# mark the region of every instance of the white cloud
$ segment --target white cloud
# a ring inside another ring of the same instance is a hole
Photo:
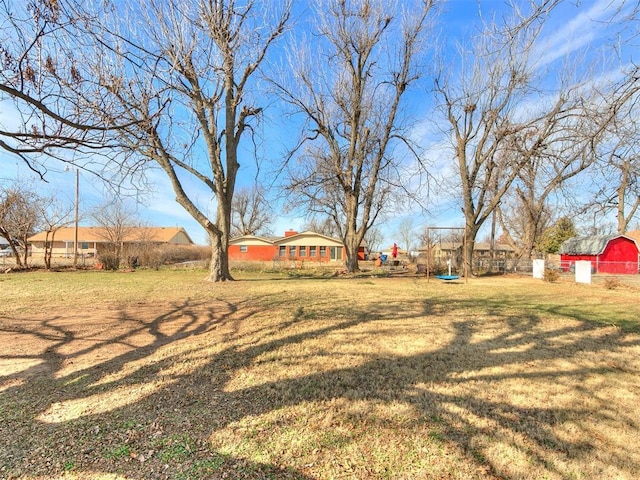
[[[598,0],[588,9],[582,11],[570,20],[566,22],[552,34],[544,38],[537,47],[538,57],[537,66],[541,67],[553,62],[597,41],[606,34],[609,20],[611,16],[625,7],[627,0]]]

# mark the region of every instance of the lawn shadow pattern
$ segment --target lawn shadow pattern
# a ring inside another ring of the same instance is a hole
[[[610,351],[640,347],[638,338],[622,330],[595,325],[579,314],[565,315],[566,325],[545,326],[545,318],[559,314],[556,307],[520,310],[518,300],[469,299],[444,302],[431,298],[346,307],[338,302],[317,300],[314,309],[291,302],[289,295],[277,295],[232,302],[218,298],[214,302],[190,300],[166,306],[160,316],[145,304],[112,312],[119,327],[79,338],[71,320],[55,316],[35,323],[26,321],[16,327],[12,319],[0,318],[0,334],[39,338],[46,347],[42,352],[0,354],[1,361],[30,362],[34,365],[2,377],[2,437],[12,439],[0,456],[3,477],[48,478],[78,471],[78,478],[109,473],[129,479],[158,478],[326,478],[329,474],[343,478],[383,478],[385,462],[402,462],[398,457],[352,465],[343,457],[363,443],[392,442],[376,446],[376,455],[386,448],[413,456],[415,468],[401,473],[407,478],[417,471],[427,478],[519,478],[518,465],[504,465],[490,446],[498,441],[517,459],[552,477],[566,478],[572,467],[562,464],[598,457],[597,439],[586,441],[588,432],[572,437],[569,430],[611,421],[611,415],[635,435],[640,431],[633,415],[612,411],[607,399],[590,390],[589,381],[608,375],[637,375],[637,371],[620,372],[620,365],[612,364]],[[495,385],[513,385],[526,380],[554,384],[556,394],[594,397],[589,403],[512,400],[503,392],[486,391]],[[600,472],[623,478],[640,470],[635,444],[613,447]],[[429,348],[402,351],[403,338],[434,335]],[[375,430],[400,432],[411,438],[407,446],[395,435],[376,437]],[[264,311],[282,312],[279,321],[264,321]],[[581,356],[605,355],[603,362],[579,361]],[[358,342],[374,341],[371,350],[353,348]],[[248,458],[257,448],[268,461]],[[318,425],[304,425],[306,412]],[[397,337],[397,348],[388,344]],[[429,464],[431,458],[444,465]]]

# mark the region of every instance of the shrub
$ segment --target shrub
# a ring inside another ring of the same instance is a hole
[[[559,279],[560,275],[559,271],[554,269],[546,268],[544,272],[544,281],[549,282],[555,282]]]
[[[120,263],[120,258],[116,255],[112,253],[104,253],[99,256],[99,262],[103,264],[103,270],[115,271],[119,269]]]
[[[128,252],[131,256],[137,257],[139,262],[138,265],[145,268],[158,269],[164,265],[194,261],[204,261],[209,260],[211,251],[210,247],[189,245],[158,245],[141,243],[134,248],[130,248]]]
[[[140,257],[140,265],[149,268],[157,270],[164,264],[165,259],[163,255],[161,250],[157,248],[151,248],[144,251]]]
[[[613,290],[617,288],[621,285],[619,279],[615,278],[605,278],[604,283],[605,288],[608,290]]]

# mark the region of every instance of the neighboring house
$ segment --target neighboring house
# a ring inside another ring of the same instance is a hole
[[[336,261],[343,262],[347,257],[341,240],[310,231],[300,232],[290,230],[285,232],[284,237],[263,237],[251,235],[245,235],[231,239],[229,243],[228,255],[230,261],[269,261],[278,260],[323,262]],[[358,252],[358,260],[364,260],[364,246],[361,246]]]
[[[0,237],[0,250],[4,249],[8,247],[9,247],[9,243],[5,237],[1,236]]]
[[[639,248],[638,242],[629,236],[623,235],[609,235],[607,236],[575,237],[564,242],[560,248],[561,264],[565,272],[575,267],[575,261],[584,260],[591,262],[593,272],[600,273],[638,274]]]
[[[473,259],[475,263],[480,263],[494,259],[502,260],[512,258],[515,252],[511,246],[506,244],[495,244],[492,250],[490,242],[474,242]],[[433,245],[431,249],[430,260],[434,265],[441,264],[445,264],[451,258],[454,267],[462,263],[462,242],[438,242]],[[420,256],[426,257],[428,253],[428,246],[423,246],[418,250]]]
[[[127,229],[127,233],[124,238],[123,245],[154,244],[167,244],[192,245],[193,242],[183,227],[132,227]],[[103,227],[78,227],[78,255],[99,255],[110,243],[108,235]],[[55,231],[52,245],[52,256],[72,256],[74,252],[74,243],[75,227],[64,227]],[[44,253],[45,247],[45,241],[51,243],[51,232],[48,237],[46,232],[41,232],[28,239],[32,248],[32,254]]]

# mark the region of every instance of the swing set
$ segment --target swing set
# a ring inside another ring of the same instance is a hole
[[[432,236],[435,230],[435,233],[445,231],[461,232],[462,236],[462,241],[461,243],[463,255],[464,254],[466,245],[466,228],[462,227],[426,227],[427,253],[427,257],[426,272],[427,282],[429,282],[432,265],[432,251],[436,244],[435,237],[432,245]],[[435,275],[435,278],[446,282],[447,281],[458,280],[461,275],[452,274],[452,266],[454,262],[453,254],[458,249],[450,249],[447,260],[448,274],[441,274]],[[466,262],[463,259],[463,274],[466,284],[468,281],[468,275]],[[442,252],[442,233],[439,233],[438,237],[439,247],[439,251]]]

